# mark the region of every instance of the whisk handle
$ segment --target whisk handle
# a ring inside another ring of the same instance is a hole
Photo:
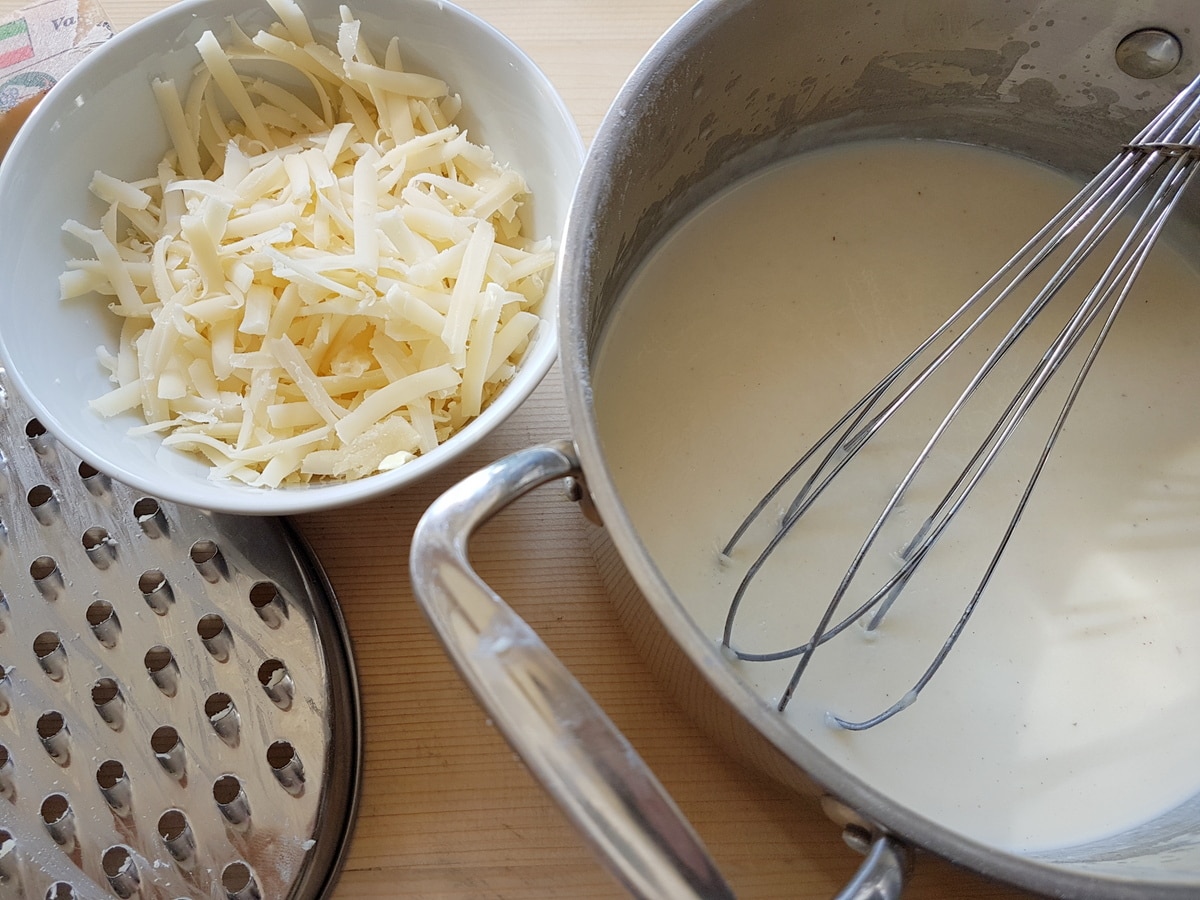
[[[527,624],[470,568],[466,549],[473,532],[506,505],[538,485],[580,473],[572,445],[562,442],[520,451],[490,465],[451,488],[430,506],[416,527],[409,565],[416,598],[460,673],[508,741],[613,874],[634,896],[648,898],[730,898],[734,896],[689,823],[642,759],[585,690]]]

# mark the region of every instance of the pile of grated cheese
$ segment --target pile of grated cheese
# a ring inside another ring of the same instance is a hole
[[[462,103],[439,79],[403,70],[395,37],[380,61],[371,54],[349,9],[342,7],[336,51],[317,42],[295,0],[268,0],[279,21],[253,37],[237,32],[225,48],[207,31],[196,44],[203,61],[183,94],[171,80],[152,83],[172,144],[153,177],[127,182],[96,172],[90,190],[109,206],[96,229],[69,220],[63,229],[91,247],[93,258],[71,260],[59,283],[63,299],[100,292],[123,320],[119,348],[98,350],[116,388],[90,404],[105,417],[139,408],[147,423],[133,430],[163,433],[164,444],[200,454],[212,464],[211,476],[265,487],[359,477],[395,468],[436,447],[482,411],[513,374],[540,321],[534,312],[555,257],[550,241],[525,238],[518,213],[527,185],[453,123]],[[276,84],[238,72],[236,63],[268,59],[286,63],[311,86],[308,101]]]

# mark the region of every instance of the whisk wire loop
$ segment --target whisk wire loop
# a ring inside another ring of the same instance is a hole
[[[965,302],[856,403],[784,473],[741,522],[722,551],[731,556],[752,525],[790,483],[816,460],[765,546],[749,566],[733,595],[721,642],[745,662],[798,658],[777,708],[786,709],[816,649],[870,614],[867,629],[876,629],[1060,368],[1102,316],[1102,324],[1072,383],[982,577],[943,644],[911,689],[879,715],[857,722],[829,713],[830,722],[853,731],[875,726],[911,705],[936,673],[963,632],[1004,553],[1086,379],[1136,279],[1194,171],[1200,148],[1200,80],[1198,76],[1071,200]],[[988,354],[949,407],[874,520],[806,643],[782,650],[753,653],[732,649],[735,621],[746,594],[760,571],[781,543],[857,455],[984,324],[1048,259],[1066,249],[1066,256]],[[999,363],[1118,224],[1127,221],[1151,183],[1161,174],[1160,180],[1105,269],[1041,355],[964,466],[900,552],[900,566],[852,612],[837,620],[838,612],[872,547],[952,424]],[[906,374],[932,353],[933,357],[906,381]]]
[[[835,725],[848,730],[864,730],[885,721],[909,706],[934,676],[964,630],[1004,553],[1085,380],[1103,345],[1132,287],[1180,194],[1195,170],[1187,165],[1179,183],[1165,182],[1148,211],[1139,221],[1136,233],[1146,224],[1146,235],[1134,243],[1131,236],[1116,259],[1120,260],[1127,249],[1132,253],[1105,288],[1103,278],[1093,293],[1096,302],[1087,305],[1086,315],[1069,337],[1063,337],[1061,351],[1049,365],[1048,373],[1039,380],[1045,383],[1111,299],[1111,308],[1088,354],[1074,380],[1066,399],[997,547],[977,587],[947,639],[916,683],[901,699],[882,712],[864,721],[856,722],[831,714],[830,719]],[[921,544],[917,561],[906,567],[905,581],[962,504],[965,496],[954,505],[951,512]],[[996,454],[1039,392],[1039,388],[1022,398],[1022,410],[1016,411],[1004,437],[995,445],[978,475]],[[788,697],[797,685],[792,682]]]

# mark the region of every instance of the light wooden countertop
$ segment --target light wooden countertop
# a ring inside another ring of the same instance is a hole
[[[569,436],[559,371],[555,368],[524,407],[491,438],[448,471],[411,491],[356,507],[302,517],[297,521],[325,568],[345,614],[357,662],[364,716],[365,758],[361,803],[348,854],[334,894],[339,898],[507,898],[620,897],[622,893],[502,739],[455,674],[412,599],[407,567],[410,534],[428,503],[457,480],[494,458],[534,443]],[[549,486],[524,499],[485,528],[472,547],[477,568],[563,659],[638,749],[692,821],[736,891],[743,897],[819,898],[832,896],[852,874],[860,859],[843,844],[837,828],[815,809],[722,754],[679,712],[635,653],[606,598],[585,539],[590,525],[559,488]],[[458,0],[511,37],[548,72],[589,140],[615,93],[642,55],[688,6],[687,0]],[[965,900],[1024,896],[929,858],[920,858],[907,897],[916,900]],[[155,0],[102,0],[117,30],[166,5]],[[0,0],[0,13],[23,5],[19,0]]]

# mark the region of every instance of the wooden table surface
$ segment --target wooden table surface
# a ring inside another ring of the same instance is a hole
[[[305,516],[296,520],[327,571],[346,618],[356,659],[363,706],[365,749],[361,802],[347,856],[334,893],[336,898],[507,898],[618,897],[623,895],[482,713],[433,638],[413,600],[406,567],[410,535],[424,508],[444,489],[491,459],[534,443],[568,436],[560,373],[555,368],[525,406],[490,439],[448,471],[411,491],[347,509]],[[559,488],[550,486],[521,501],[484,529],[472,549],[478,570],[538,630],[631,740],[688,815],[740,897],[830,898],[844,884],[859,862],[832,824],[815,809],[722,754],[678,711],[637,656],[608,603],[585,540],[589,524]],[[511,37],[546,70],[574,114],[585,139],[590,139],[618,88],[645,51],[688,8],[688,0],[459,0]],[[922,856],[906,898],[940,900],[1025,896]],[[120,30],[166,4],[155,0],[102,0],[114,26]],[[0,14],[24,5],[20,0],[0,0]]]

